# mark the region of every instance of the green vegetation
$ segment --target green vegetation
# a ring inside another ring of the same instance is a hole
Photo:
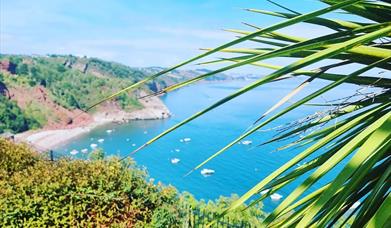
[[[4,226],[40,227],[45,226],[74,226],[83,227],[97,225],[109,226],[113,225],[128,226],[133,225],[143,227],[148,224],[152,225],[161,221],[156,221],[156,216],[170,209],[171,225],[179,227],[181,219],[179,199],[174,188],[170,187],[156,186],[145,180],[145,173],[137,169],[132,161],[121,162],[114,158],[106,160],[96,159],[92,161],[61,159],[55,162],[51,162],[24,146],[16,146],[5,140],[0,140],[0,223]]]
[[[40,127],[40,123],[33,118],[30,117],[18,107],[15,101],[10,100],[4,96],[0,95],[0,133],[8,131],[13,132],[11,133],[19,132]]]
[[[45,155],[37,153],[24,145],[17,145],[7,140],[0,139],[0,227],[44,227],[48,226],[97,227],[105,226],[124,227],[182,227],[186,224],[193,224],[198,221],[191,220],[193,210],[209,214],[220,213],[234,198],[222,198],[216,202],[200,202],[196,200],[188,193],[180,194],[172,187],[166,187],[160,184],[156,185],[149,181],[145,172],[137,168],[134,162],[130,159],[122,161],[115,157],[104,159],[104,152],[99,149],[90,154],[90,160],[72,160],[67,158],[51,161]],[[258,207],[243,211],[244,206],[236,213],[230,215],[231,224],[246,222],[246,223],[257,224],[264,215],[259,204]],[[201,219],[206,222],[208,217]]]
[[[42,104],[36,103],[38,102],[32,101],[34,102],[29,103],[24,110],[25,115],[32,120],[36,121],[39,125],[40,126],[45,126],[45,125],[47,122],[47,118],[51,116],[52,114],[50,110]],[[31,127],[27,128],[30,129],[31,129]]]
[[[85,109],[93,102],[100,99],[117,90],[121,89],[127,84],[139,79],[139,77],[134,77],[131,71],[126,72],[128,77],[124,77],[124,73],[116,75],[116,70],[108,71],[100,71],[95,74],[87,72],[83,73],[83,67],[91,60],[82,58],[79,62],[77,57],[71,56],[34,57],[24,56],[11,56],[3,55],[0,60],[9,60],[17,65],[16,70],[17,76],[7,80],[6,76],[5,84],[11,86],[17,86],[24,85],[33,86],[40,85],[45,87],[49,90],[54,101],[66,108],[71,109]],[[134,96],[128,95],[121,98],[122,104],[136,104],[138,103]],[[115,67],[122,69],[126,67],[119,68],[118,63]]]
[[[54,55],[46,57],[37,57],[13,55],[0,55],[0,61],[8,61],[15,66],[14,72],[7,72],[5,71],[0,73],[0,89],[14,88],[25,91],[33,91],[40,86],[42,92],[47,93],[47,97],[52,100],[57,104],[70,110],[77,109],[84,109],[97,100],[101,99],[117,90],[121,89],[130,83],[140,80],[143,76],[143,72],[117,63],[108,62],[93,58],[80,58],[73,56],[64,56]],[[19,132],[46,125],[49,120],[57,119],[53,112],[53,107],[46,107],[46,104],[36,101],[28,102],[22,110],[13,102],[8,100],[1,94],[1,107],[8,107],[0,109],[2,113],[0,117],[4,119],[0,124],[0,132],[7,130],[15,132]],[[139,103],[134,94],[128,93],[116,98],[116,101],[121,108],[127,111],[141,109],[143,106]]]
[[[249,24],[249,30],[229,30],[241,36],[216,48],[206,49],[205,53],[149,76],[144,81],[153,80],[180,67],[218,52],[226,52],[236,55],[203,64],[222,63],[231,64],[224,67],[162,89],[160,93],[169,92],[222,72],[245,65],[269,68],[272,72],[213,104],[150,140],[141,149],[172,131],[235,98],[256,88],[276,80],[287,80],[291,77],[303,76],[307,78],[293,90],[256,120],[246,131],[199,165],[194,170],[214,159],[245,138],[295,109],[300,108],[329,91],[344,84],[359,85],[366,89],[375,87],[375,91],[365,94],[352,90],[352,94],[341,95],[334,103],[318,104],[320,111],[305,121],[291,122],[283,133],[261,144],[268,144],[276,141],[297,139],[281,149],[295,146],[303,150],[295,157],[262,180],[227,208],[220,216],[228,215],[254,196],[260,202],[274,192],[293,182],[299,184],[263,222],[264,227],[292,227],[328,227],[345,224],[349,218],[354,217],[352,227],[386,227],[391,222],[389,210],[391,203],[390,187],[391,167],[391,131],[390,74],[391,4],[387,1],[349,0],[343,1],[321,0],[327,7],[306,14],[302,14],[275,3],[285,11],[273,12],[249,8],[250,12],[282,18],[282,22],[263,28]],[[279,30],[283,28],[289,28],[305,22],[318,26],[331,33],[311,38],[288,35]],[[295,101],[291,104],[286,103],[313,81],[323,79],[330,81],[327,85],[309,95]],[[329,183],[313,191],[309,189],[320,179],[338,167],[342,167]],[[284,66],[268,64],[261,61],[282,58],[293,58],[291,63]],[[329,19],[329,12],[342,11],[349,16],[349,20],[337,19]],[[270,188],[269,194],[261,196],[257,193]],[[237,48],[238,45],[246,45],[249,41],[255,45]],[[310,70],[315,62],[322,67]],[[126,91],[138,88],[131,84]],[[332,107],[327,111],[321,111],[326,107]],[[303,161],[307,162],[296,169]],[[354,210],[350,209],[353,205],[357,206]]]
[[[38,90],[47,95],[48,99],[52,100],[57,104],[69,110],[78,109],[85,110],[95,102],[103,99],[109,95],[129,85],[141,81],[149,72],[156,72],[163,68],[156,67],[142,68],[135,68],[114,62],[106,61],[95,58],[79,57],[68,55],[31,56],[19,55],[10,55],[0,54],[0,62],[9,63],[11,68],[0,73],[0,87],[11,88],[33,92]],[[44,126],[48,123],[57,122],[59,118],[53,109],[40,101],[32,101],[23,107],[24,113],[28,114],[29,118],[39,123],[40,126]],[[169,76],[163,79],[157,79],[149,82],[140,89],[147,93],[151,93],[156,92],[160,89],[195,75],[196,71],[173,71]],[[115,98],[115,103],[122,109],[129,112],[135,110],[143,108],[142,104],[137,99],[135,93],[123,93]],[[20,128],[19,131],[22,131],[31,128]],[[1,124],[0,130],[5,130]]]
[[[94,67],[100,71],[117,78],[124,78],[131,79],[135,81],[141,80],[145,76],[144,72],[135,69],[118,63],[108,61],[104,61],[96,58],[90,58],[88,62],[90,67]]]

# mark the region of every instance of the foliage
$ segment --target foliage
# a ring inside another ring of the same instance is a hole
[[[202,222],[202,224],[207,224],[217,217],[215,216],[220,214],[232,203],[239,198],[235,193],[229,197],[220,196],[219,198],[214,201],[210,200],[206,202],[207,201],[202,200],[198,201],[189,193],[186,192],[181,195],[182,200],[188,204],[192,209],[193,217],[191,220],[198,220]],[[216,226],[222,225],[223,226],[229,225],[222,222],[229,221],[229,224],[251,224],[251,226],[256,227],[261,226],[261,221],[265,218],[267,214],[262,211],[263,203],[259,203],[253,207],[246,209],[247,205],[243,205],[236,210],[232,213],[228,214],[220,224],[216,224]],[[197,221],[193,221],[193,223],[197,224]]]
[[[272,227],[287,226],[308,227],[323,227],[344,223],[353,216],[353,227],[374,226],[381,226],[390,221],[388,210],[391,198],[389,194],[391,169],[390,162],[391,129],[390,94],[391,81],[389,77],[391,54],[389,41],[391,32],[391,5],[388,1],[348,0],[343,1],[320,0],[328,6],[313,12],[302,14],[270,1],[286,12],[272,12],[255,9],[247,9],[251,12],[283,18],[279,23],[263,28],[247,24],[253,31],[229,30],[241,36],[216,48],[208,49],[202,54],[145,78],[142,82],[134,84],[96,103],[96,105],[123,92],[132,90],[171,71],[217,52],[231,53],[236,56],[207,62],[201,64],[228,63],[225,67],[209,72],[162,89],[158,94],[166,93],[207,78],[215,74],[246,65],[270,68],[272,72],[235,92],[172,127],[141,146],[136,152],[172,131],[237,97],[262,85],[278,80],[287,80],[291,77],[305,76],[309,77],[262,115],[242,134],[195,168],[197,169],[226,151],[238,142],[293,110],[297,109],[325,93],[343,84],[358,85],[368,88],[375,87],[373,92],[363,94],[359,91],[341,97],[331,104],[317,104],[320,108],[331,107],[328,111],[319,112],[305,121],[299,121],[289,124],[286,131],[262,144],[295,138],[293,142],[286,141],[288,145],[280,149],[296,146],[302,150],[297,156],[273,172],[228,207],[221,215],[230,213],[252,197],[258,198],[255,202],[264,200],[268,195],[260,196],[258,192],[269,189],[269,195],[292,182],[301,182],[263,222],[264,226]],[[326,35],[310,34],[317,37],[309,38],[289,35],[275,31],[302,23],[308,23],[334,31]],[[331,82],[319,90],[282,108],[290,100],[313,81],[322,78]],[[343,167],[331,181],[315,191],[308,190],[316,182],[338,167]],[[291,63],[283,66],[269,64],[260,61],[281,58],[293,58]],[[327,18],[328,13],[340,10],[351,16],[349,20]],[[233,45],[244,45],[251,41],[255,46],[239,48]],[[316,63],[322,67],[311,70],[306,69]],[[295,169],[304,160],[310,160],[304,165]],[[355,210],[350,209],[355,203],[360,203]],[[299,134],[305,134],[303,138],[298,138]],[[279,109],[275,115],[269,115]],[[333,124],[327,124],[332,120]]]
[[[128,95],[122,94],[117,97],[116,96],[116,100],[119,104],[122,109],[126,111],[130,111],[134,109],[139,109],[143,107],[141,103],[138,100],[134,99],[128,99]]]
[[[105,73],[114,77],[123,78],[127,78],[132,80],[135,81],[141,80],[145,75],[143,72],[121,64],[113,62],[105,61],[96,58],[93,58],[89,59],[89,66],[94,66],[101,71]]]
[[[16,145],[6,140],[0,139],[0,226],[17,226],[30,227],[53,226],[69,226],[86,227],[95,226],[134,226],[139,227],[152,226],[158,222],[163,227],[179,227],[182,223],[178,194],[174,188],[155,185],[146,181],[146,173],[136,168],[134,163],[130,160],[121,162],[117,159],[85,161],[81,160],[71,160],[64,158],[54,162],[49,161],[24,145]],[[157,221],[167,215],[168,221]]]
[[[99,148],[98,148],[94,150],[89,154],[89,159],[92,160],[103,160],[105,156],[103,149]]]
[[[140,79],[142,74],[123,65],[113,63],[102,70],[90,64],[91,72],[82,72],[81,67],[90,62],[106,63],[104,61],[93,59],[80,59],[73,56],[63,56],[53,55],[50,57],[36,57],[7,55],[3,55],[0,59],[8,59],[13,63],[17,64],[16,72],[18,77],[11,77],[16,80],[14,82],[10,79],[5,81],[6,85],[15,86],[31,86],[42,85],[48,89],[52,98],[59,104],[69,109],[84,109],[90,105],[93,101],[101,99],[114,91],[121,89],[127,84]],[[137,101],[132,93],[121,98],[121,104],[124,108],[135,109],[142,107]],[[109,67],[117,67],[118,69],[113,69]],[[116,72],[122,69],[121,73]],[[97,74],[102,76],[97,78]],[[127,69],[126,73],[122,72]]]
[[[34,101],[30,102],[32,103],[27,104],[24,110],[25,115],[30,119],[34,120],[35,121],[40,125],[37,126],[45,126],[46,122],[47,124],[48,116],[49,118],[52,114],[49,109],[42,104],[40,104]],[[32,129],[30,126],[28,129]]]
[[[190,223],[189,219],[194,211],[201,211],[211,214],[219,213],[230,203],[236,199],[223,197],[214,202],[197,201],[193,196],[188,193],[178,194],[175,188],[161,185],[146,181],[147,177],[145,172],[136,167],[135,163],[130,159],[122,161],[115,157],[104,159],[104,152],[100,149],[96,150],[89,160],[74,160],[67,158],[61,158],[55,161],[50,161],[45,154],[39,154],[26,145],[13,143],[7,140],[0,139],[0,226],[17,226],[30,227],[53,226],[65,226],[88,227],[92,226],[137,227],[183,227]],[[243,222],[258,224],[265,214],[261,210],[260,203],[258,206],[244,211],[245,206],[230,214],[231,224]]]
[[[17,66],[16,71],[17,74],[22,75],[28,75],[29,73],[29,69],[27,64],[23,63],[19,63]]]
[[[10,100],[6,97],[0,94],[0,134],[6,131],[10,131],[15,133],[25,131],[25,130],[37,128],[41,126],[39,122],[25,114],[17,105],[16,102]]]

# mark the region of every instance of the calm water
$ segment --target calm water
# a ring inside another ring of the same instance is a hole
[[[243,194],[264,177],[297,154],[301,150],[290,150],[275,152],[273,148],[284,144],[277,143],[261,147],[254,146],[275,135],[276,131],[260,131],[247,139],[253,141],[253,145],[236,145],[225,153],[213,160],[204,167],[215,170],[215,174],[207,177],[202,176],[199,170],[186,177],[182,176],[226,144],[239,135],[258,117],[299,83],[299,79],[284,83],[272,84],[256,89],[217,109],[166,136],[133,156],[139,166],[145,166],[151,177],[166,184],[170,184],[182,191],[187,191],[193,194],[197,199],[216,199],[221,195],[228,196],[234,193]],[[225,82],[203,83],[182,89],[169,94],[162,98],[173,114],[171,118],[166,120],[136,121],[121,125],[112,124],[100,127],[57,149],[57,152],[66,153],[73,149],[80,150],[84,148],[90,149],[90,144],[95,143],[105,150],[107,155],[115,155],[124,156],[154,136],[215,101],[233,92],[249,82],[242,81],[238,82]],[[315,110],[310,107],[304,107],[279,120],[265,129],[304,117],[308,114],[312,114]],[[279,203],[268,199],[264,203],[265,210],[269,211]],[[297,183],[295,183],[278,192],[285,197]],[[304,91],[303,96],[319,88],[319,83]],[[320,99],[332,99],[336,91]],[[171,164],[171,158],[181,159],[178,164]],[[191,142],[179,142],[184,138],[191,138]],[[115,129],[111,134],[106,133],[106,129]],[[105,139],[103,143],[96,142],[101,138]],[[317,185],[326,183],[324,179]],[[333,172],[329,176],[334,176]],[[342,91],[347,88],[343,87]]]

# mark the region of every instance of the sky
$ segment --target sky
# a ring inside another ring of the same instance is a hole
[[[81,0],[77,1],[63,0],[0,0],[0,53],[7,54],[70,54],[81,56],[96,57],[138,67],[155,66],[168,67],[201,53],[200,48],[214,47],[235,38],[234,34],[222,30],[231,28],[252,30],[241,23],[246,22],[262,27],[278,22],[280,19],[245,11],[244,8],[251,8],[282,11],[277,7],[265,0],[189,0],[183,1],[175,0],[111,0],[103,1]],[[326,6],[314,0],[288,1],[278,1],[302,13],[309,12]],[[305,36],[327,32],[314,27],[303,27],[286,30],[288,34],[296,35],[300,28],[300,35]]]

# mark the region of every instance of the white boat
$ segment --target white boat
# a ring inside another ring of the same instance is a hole
[[[174,159],[171,159],[171,163],[173,164],[176,164],[180,162],[180,159],[176,158],[172,158]]]
[[[252,144],[252,141],[250,140],[244,140],[246,141],[242,141],[243,146],[244,145],[248,145]]]
[[[184,142],[183,139],[180,139],[180,142]]]
[[[87,153],[89,151],[87,150],[89,149],[85,148],[80,151],[83,153]]]
[[[175,149],[176,152],[180,152],[180,149]]]
[[[267,194],[270,190],[271,189],[267,189],[262,191],[261,190],[260,194],[263,195]]]
[[[97,147],[97,144],[92,143],[91,145],[90,143],[90,147],[93,149]]]
[[[71,155],[75,155],[79,153],[79,151],[74,149],[71,151],[70,152]]]
[[[127,137],[126,141],[130,141],[129,137],[128,139]]]
[[[202,169],[201,172],[201,174],[205,176],[213,175],[215,172],[214,170],[205,168],[206,169]]]
[[[273,201],[277,201],[283,198],[283,196],[277,193],[273,193],[270,197]]]
[[[105,131],[109,134],[112,133],[113,130],[109,129]]]
[[[137,145],[133,143],[132,145],[133,147]]]
[[[192,141],[191,140],[191,138],[184,138],[183,141],[186,142]]]
[[[104,139],[98,139],[99,144],[100,143],[103,143],[104,141]]]

